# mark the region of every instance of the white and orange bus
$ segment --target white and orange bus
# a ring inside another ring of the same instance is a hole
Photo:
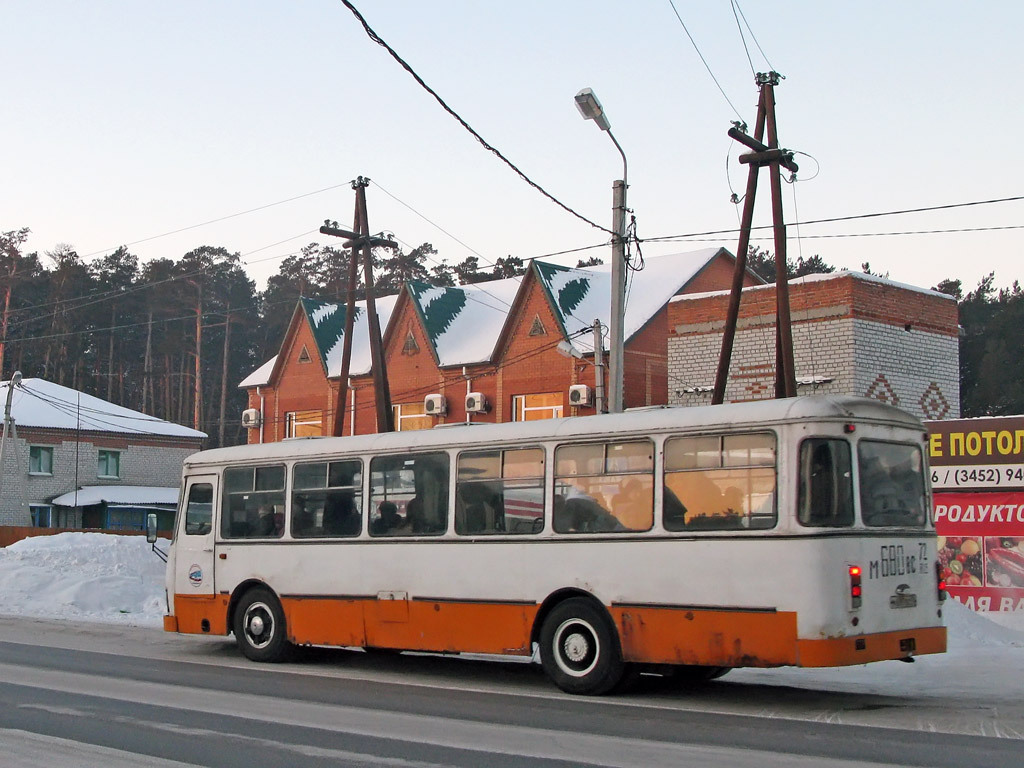
[[[650,668],[685,679],[710,679],[733,667],[848,665],[945,651],[946,640],[921,422],[878,401],[838,397],[800,398],[706,407],[638,409],[621,414],[335,438],[312,438],[204,451],[187,458],[167,575],[167,631],[220,635],[233,632],[243,654],[256,661],[281,660],[295,644],[531,656],[538,651],[545,672],[566,692],[595,694],[608,691],[630,674]]]

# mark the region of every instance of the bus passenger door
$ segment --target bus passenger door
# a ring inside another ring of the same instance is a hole
[[[214,562],[214,540],[215,536],[213,510],[217,484],[217,475],[195,475],[187,478],[175,544],[174,577],[174,609],[179,632],[192,633],[226,633],[223,617],[218,621],[215,608]]]

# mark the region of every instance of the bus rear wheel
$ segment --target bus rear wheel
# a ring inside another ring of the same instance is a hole
[[[255,587],[245,593],[235,611],[233,629],[237,643],[243,655],[253,661],[274,663],[285,660],[291,650],[291,646],[287,639],[284,613],[279,601],[269,589],[262,587]]]
[[[607,693],[619,683],[625,669],[615,628],[602,610],[588,600],[574,598],[565,601],[554,607],[543,622],[540,635],[540,652],[543,669],[558,687],[567,693],[597,695]]]

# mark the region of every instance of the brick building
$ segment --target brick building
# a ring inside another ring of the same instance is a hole
[[[169,530],[185,457],[201,449],[205,433],[156,418],[41,379],[23,379],[11,395],[13,427],[5,441],[0,469],[0,525],[71,528],[142,529],[147,511],[159,510],[162,527]],[[5,403],[11,382],[1,382],[0,403]]]
[[[592,322],[608,324],[611,279],[609,265],[581,269],[534,261],[522,277],[456,287],[441,287],[411,282],[399,294],[376,300],[397,430],[428,428],[438,424],[470,421],[499,422],[596,413],[591,400],[570,403],[570,385],[595,385]],[[345,305],[302,299],[296,308],[278,354],[239,384],[249,393],[249,406],[260,415],[249,435],[249,442],[270,442],[297,436],[331,433],[341,366]],[[624,318],[625,352],[624,400],[627,407],[668,403],[669,393],[667,370],[668,303],[676,294],[722,289],[730,285],[735,259],[724,247],[647,259],[645,270],[631,274]],[[365,307],[361,301],[356,308],[345,434],[365,434],[377,431]],[[482,411],[467,410],[467,394],[487,404]],[[557,349],[560,342],[570,342],[579,357],[565,356]],[[434,397],[435,415],[427,414],[425,398]],[[751,273],[746,283],[753,286],[760,280]]]
[[[897,406],[927,420],[959,417],[958,315],[956,301],[947,295],[856,272],[806,276],[789,283],[798,394],[844,394],[872,397]],[[671,383],[668,403],[694,405],[710,403],[729,299],[728,290],[680,296],[669,304],[668,369]],[[727,402],[770,398],[774,396],[775,346],[775,285],[762,285],[743,291],[726,395]]]

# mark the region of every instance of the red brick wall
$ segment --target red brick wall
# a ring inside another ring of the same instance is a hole
[[[624,354],[623,404],[625,408],[649,405],[662,405],[667,403],[668,392],[667,381],[667,351],[668,317],[667,310],[663,308],[647,325],[626,344]]]
[[[855,317],[902,327],[908,324],[915,328],[953,336],[957,334],[958,315],[956,302],[926,293],[849,274],[843,274],[835,277],[790,285],[790,304],[792,314],[829,308],[839,310],[822,319],[835,319],[839,317]],[[728,293],[691,300],[669,303],[669,334],[677,334],[677,326],[722,322],[726,318],[729,299]],[[741,298],[739,317],[742,319],[775,314],[775,286],[767,286],[756,290],[745,291]]]
[[[525,279],[527,283],[509,326],[504,349],[500,350],[495,415],[498,422],[512,421],[512,398],[517,395],[556,392],[562,392],[563,415],[571,415],[576,411],[593,414],[593,409],[570,408],[568,401],[568,386],[575,382],[574,361],[557,352],[556,345],[563,338],[561,327],[552,310],[544,290],[530,271]],[[546,331],[545,335],[529,336],[535,317],[539,317]],[[586,383],[593,383],[593,373]]]
[[[723,290],[730,288],[736,262],[730,257],[721,253],[697,274],[685,288],[683,293],[688,294]],[[747,273],[744,278],[744,286],[749,286],[759,284],[754,277]]]

